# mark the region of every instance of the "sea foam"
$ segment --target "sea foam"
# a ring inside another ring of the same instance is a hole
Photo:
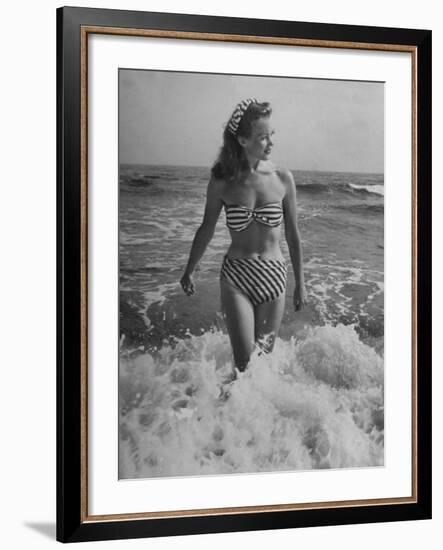
[[[383,360],[373,349],[361,342],[352,326],[337,325],[309,329],[302,341],[278,339],[273,353],[267,356],[254,353],[249,368],[228,386],[224,385],[231,372],[231,349],[227,335],[216,330],[177,341],[174,345],[166,345],[154,354],[122,353],[120,365],[120,436],[119,479],[304,470],[326,468],[370,467],[383,465],[384,449]],[[223,385],[227,389],[224,399],[219,399]]]

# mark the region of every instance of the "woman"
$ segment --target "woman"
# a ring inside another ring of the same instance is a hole
[[[269,160],[273,144],[274,131],[271,125],[270,116],[272,111],[268,102],[261,103],[254,99],[247,99],[238,104],[224,130],[224,142],[217,160],[212,168],[208,186],[203,220],[194,237],[187,266],[180,285],[189,297],[196,291],[192,275],[212,237],[222,208],[225,207],[226,221],[232,240],[223,262],[220,275],[221,305],[233,351],[235,368],[244,372],[256,345],[265,353],[272,351],[282,318],[284,308],[287,267],[279,246],[281,226],[284,220],[285,231],[295,278],[294,305],[296,312],[304,307],[306,299],[303,275],[302,251],[296,216],[296,190],[291,171],[276,168]]]

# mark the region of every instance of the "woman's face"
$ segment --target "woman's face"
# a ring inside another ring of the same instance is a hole
[[[251,135],[247,138],[239,135],[238,140],[249,156],[259,160],[267,160],[270,156],[273,145],[273,136],[275,132],[271,124],[269,115],[268,117],[263,117],[253,121]]]

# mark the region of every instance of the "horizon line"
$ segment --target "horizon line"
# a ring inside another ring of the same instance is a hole
[[[308,172],[350,173],[384,175],[384,171],[365,171],[328,169],[323,169],[289,168],[289,170],[295,172],[299,171]],[[197,168],[205,168],[209,170],[208,165],[203,165],[193,164],[189,165],[179,164],[149,163],[135,162],[119,162],[119,167],[123,165],[140,166],[155,166],[174,167]]]

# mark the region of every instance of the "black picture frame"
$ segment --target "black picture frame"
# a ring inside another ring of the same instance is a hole
[[[68,542],[209,533],[426,519],[431,517],[431,216],[431,30],[422,30],[222,17],[70,7],[57,8],[57,541]],[[87,418],[87,380],[84,368],[87,346],[86,312],[87,308],[87,255],[84,247],[87,237],[85,214],[87,210],[87,189],[84,185],[87,164],[84,142],[86,133],[84,116],[85,100],[82,89],[82,61],[88,56],[82,47],[82,39],[91,27],[106,29],[148,30],[169,33],[205,33],[205,39],[212,39],[210,35],[225,35],[228,41],[244,36],[282,40],[294,40],[306,45],[313,41],[322,41],[325,48],[344,44],[361,49],[383,46],[394,51],[399,47],[406,47],[415,57],[415,110],[413,138],[416,155],[412,172],[416,182],[413,209],[415,213],[413,260],[415,267],[413,293],[415,357],[417,367],[413,378],[414,396],[414,443],[415,493],[411,499],[375,503],[333,503],[329,506],[241,512],[196,513],[183,516],[109,519],[87,517],[87,479],[85,438],[84,434]]]

